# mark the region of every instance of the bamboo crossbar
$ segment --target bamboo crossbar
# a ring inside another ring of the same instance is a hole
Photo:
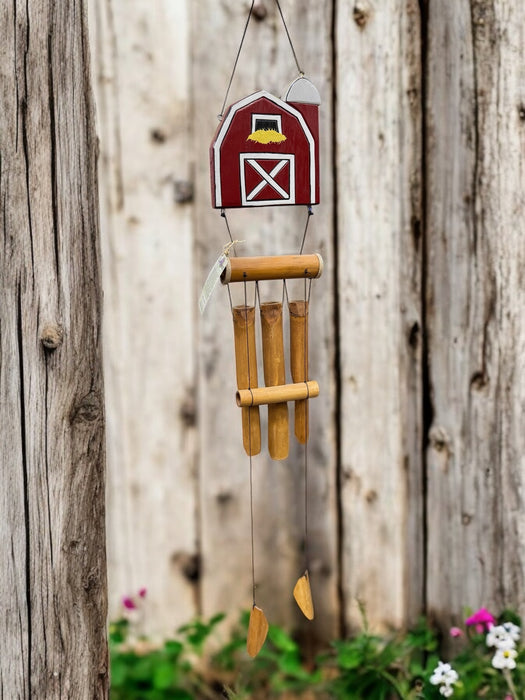
[[[221,284],[228,284],[232,282],[254,281],[284,279],[313,278],[319,278],[323,270],[323,261],[321,255],[316,254],[249,257],[238,257],[228,258],[227,264],[221,275]]]
[[[319,394],[319,386],[316,380],[309,380],[311,381],[283,385],[245,389],[241,389],[236,392],[236,401],[238,406],[243,408],[255,406],[275,404],[291,401],[305,400],[311,398],[316,398]]]

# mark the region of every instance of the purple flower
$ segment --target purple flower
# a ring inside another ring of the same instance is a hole
[[[465,620],[465,626],[475,626],[476,632],[480,634],[491,629],[496,621],[495,617],[485,608],[481,608],[476,612]]]
[[[129,610],[133,610],[137,608],[137,607],[132,597],[128,596],[123,596],[122,601],[122,603],[125,609]]]

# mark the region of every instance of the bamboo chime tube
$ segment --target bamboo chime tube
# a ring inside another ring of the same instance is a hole
[[[266,386],[275,386],[285,384],[285,366],[283,332],[282,305],[280,302],[267,302],[260,304],[264,376]],[[288,423],[288,409],[287,402],[268,405],[268,448],[270,456],[275,460],[282,460],[288,456],[289,446]]]
[[[236,399],[237,405],[241,407],[267,405],[291,401],[301,402],[302,399],[313,398],[319,396],[319,386],[317,382],[312,380],[312,381],[250,389],[238,390],[236,393]]]
[[[303,255],[263,256],[257,257],[238,257],[228,258],[227,265],[221,276],[222,283],[227,284],[231,282],[252,281],[303,278],[317,278],[321,276],[323,268],[322,257],[318,254],[306,254]]]
[[[247,389],[258,386],[255,332],[255,307],[242,305],[233,307],[234,340],[235,350],[237,383],[238,389]],[[259,453],[261,449],[261,438],[259,408],[255,406],[242,408],[242,421],[243,443],[246,453],[253,456]]]
[[[306,382],[308,378],[308,301],[289,301],[290,339],[290,358],[292,378],[294,382]],[[308,399],[295,400],[295,436],[302,445],[308,441]]]

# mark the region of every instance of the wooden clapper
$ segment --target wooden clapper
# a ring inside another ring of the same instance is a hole
[[[260,406],[268,406],[268,453],[275,460],[287,459],[289,451],[289,402],[294,404],[294,431],[296,439],[304,446],[305,530],[305,548],[307,554],[307,485],[308,401],[320,394],[317,382],[310,379],[308,369],[308,324],[311,281],[321,276],[323,264],[320,254],[302,254],[313,205],[319,203],[319,93],[300,68],[290,40],[299,75],[290,85],[281,99],[265,91],[256,92],[241,99],[224,109],[235,70],[236,61],[219,118],[220,122],[210,147],[212,206],[221,210],[230,238],[230,248],[234,245],[226,212],[228,208],[291,205],[305,205],[308,211],[299,254],[256,257],[234,257],[225,250],[209,277],[218,278],[219,271],[222,285],[244,285],[244,304],[232,306],[237,387],[236,401],[241,410],[243,446],[250,460],[250,499],[252,479],[252,457],[261,451]],[[253,540],[253,503],[251,528],[253,603],[248,630],[247,651],[253,658],[260,651],[268,632],[268,623],[263,611],[256,603]],[[313,619],[314,613],[307,559],[304,573],[299,577],[293,591],[294,598],[306,618]],[[283,280],[283,296],[281,301],[260,302],[259,285],[268,280]],[[283,315],[287,310],[289,327],[289,365],[292,382],[287,384],[283,329]],[[304,296],[297,300],[289,300],[286,283],[289,279],[304,279]],[[256,315],[259,315],[264,385],[260,385],[256,336]],[[253,304],[248,304],[247,285],[254,281],[256,293]],[[252,2],[244,33],[254,9]],[[276,1],[283,23],[284,19],[278,0]]]

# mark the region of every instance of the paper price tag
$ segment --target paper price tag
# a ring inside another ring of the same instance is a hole
[[[216,261],[211,269],[203,286],[199,299],[199,305],[200,313],[203,314],[207,304],[218,282],[223,271],[226,267],[228,259],[228,256],[224,251]]]

